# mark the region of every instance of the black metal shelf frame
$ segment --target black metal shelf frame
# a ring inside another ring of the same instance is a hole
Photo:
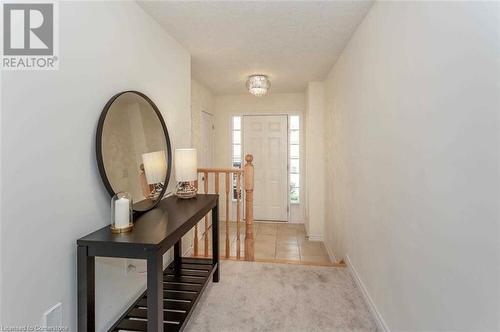
[[[164,331],[173,332],[182,331],[185,327],[202,293],[210,281],[217,266],[212,265],[212,259],[208,259],[190,258],[182,257],[180,268],[176,268],[174,261],[163,271]],[[129,331],[147,331],[147,291],[145,291],[126,311],[114,325],[109,330],[109,332],[116,332],[124,330]]]

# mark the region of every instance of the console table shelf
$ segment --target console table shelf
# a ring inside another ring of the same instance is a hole
[[[171,263],[164,271],[163,275],[164,327],[164,331],[178,331],[183,329],[195,306],[206,286],[209,282],[216,267],[212,266],[212,259],[206,259],[186,258],[182,257],[180,268],[176,269],[175,263]],[[147,331],[147,296],[145,291],[138,299],[109,331],[112,332],[117,332],[121,330],[134,331]]]
[[[206,286],[211,279],[215,282],[219,282],[218,195],[206,194],[187,200],[170,197],[166,198],[154,209],[143,214],[135,220],[134,228],[130,233],[112,234],[108,225],[78,240],[78,331],[95,331],[95,256],[143,259],[147,260],[147,289],[108,331],[114,332],[122,330],[155,332],[166,331],[182,331]],[[203,217],[212,210],[212,252],[215,253],[211,259],[205,259],[181,257],[181,238]],[[163,254],[174,246],[174,260],[163,270]]]

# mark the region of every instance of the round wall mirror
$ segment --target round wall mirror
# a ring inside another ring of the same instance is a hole
[[[169,135],[164,121],[156,105],[145,95],[136,91],[126,91],[117,94],[111,98],[105,106],[100,117],[97,130],[96,145],[97,160],[100,174],[107,190],[111,196],[119,192],[128,192],[132,197],[134,211],[148,211],[158,204],[165,192],[168,184],[171,171],[172,156]]]

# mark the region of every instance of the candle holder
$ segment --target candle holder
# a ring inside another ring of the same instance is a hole
[[[111,197],[111,224],[110,228],[112,233],[123,233],[131,231],[133,227],[132,198],[130,194],[126,192],[120,192]]]

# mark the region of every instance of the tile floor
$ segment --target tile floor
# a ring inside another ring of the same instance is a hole
[[[255,259],[259,261],[299,263],[304,264],[329,265],[332,263],[322,242],[307,240],[304,225],[300,224],[260,222],[256,221],[254,224],[254,239]],[[229,226],[230,257],[236,257],[237,238],[236,223],[230,221]],[[221,256],[225,257],[225,223],[221,221],[220,226],[220,252]],[[245,224],[242,221],[240,228],[240,235],[241,257],[244,257]],[[199,244],[199,255],[204,256],[204,239],[200,239]],[[209,248],[208,255],[211,255],[211,243],[209,243]],[[202,227],[203,223],[199,223]]]

